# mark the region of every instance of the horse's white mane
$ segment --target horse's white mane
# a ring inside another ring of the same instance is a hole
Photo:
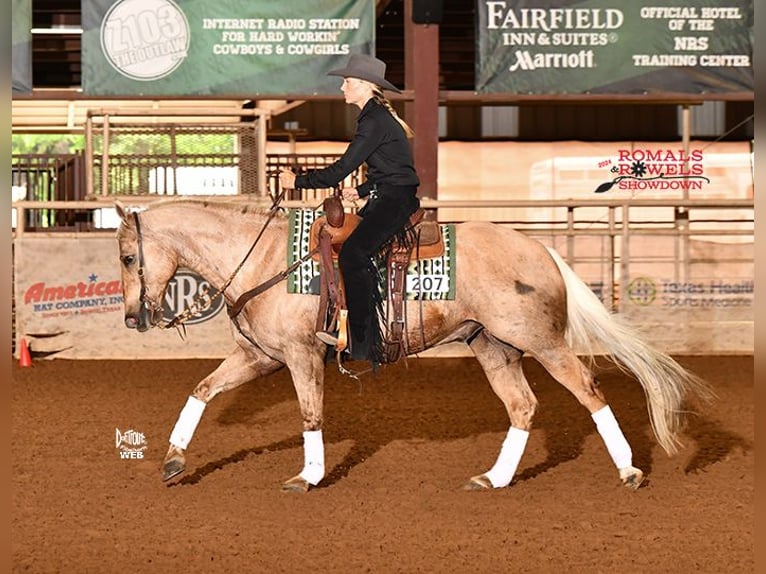
[[[205,210],[211,210],[234,211],[244,214],[257,214],[264,215],[268,214],[269,209],[261,206],[249,204],[241,201],[221,199],[222,200],[215,200],[188,198],[172,198],[162,199],[152,203],[147,208],[147,210],[152,210],[177,207],[179,206],[196,207]],[[284,217],[284,212],[281,211],[276,214],[277,217]]]
[[[227,220],[251,216],[256,217],[260,216],[265,218],[269,213],[269,208],[240,201],[224,200],[214,200],[190,198],[163,198],[148,204],[142,211],[160,214],[168,210],[176,208],[187,208],[196,210],[200,213],[205,213],[217,216]],[[117,205],[123,216],[123,222],[118,229],[118,238],[135,227],[131,219],[126,219],[124,215],[130,212],[116,200]],[[285,210],[279,210],[274,215],[274,221],[284,221],[288,218]],[[151,232],[146,228],[146,232]]]

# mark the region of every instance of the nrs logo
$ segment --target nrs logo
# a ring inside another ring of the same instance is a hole
[[[120,458],[125,459],[143,459],[144,451],[147,447],[145,437],[143,433],[133,430],[128,430],[123,433],[117,428],[115,428],[115,447],[119,450]]]
[[[218,292],[211,286],[209,282],[196,273],[189,271],[178,271],[168,284],[163,303],[163,316],[168,322],[193,305],[197,297],[208,291],[206,299],[212,299]],[[224,305],[224,297],[215,297],[210,305],[201,309],[199,313],[194,315],[184,323],[188,325],[198,324],[207,321],[219,313]]]

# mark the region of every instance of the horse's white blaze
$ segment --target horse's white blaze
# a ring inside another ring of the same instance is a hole
[[[617,468],[624,469],[632,466],[632,453],[631,448],[626,440],[614,415],[610,407],[607,405],[591,415],[604,442],[608,452]]]
[[[299,475],[311,485],[317,485],[324,476],[325,472],[324,453],[322,430],[315,431],[303,431],[304,445],[304,468]]]
[[[502,445],[501,450],[493,467],[485,474],[495,488],[505,487],[510,484],[515,473],[526,446],[529,434],[526,430],[510,427]]]
[[[169,440],[171,444],[182,449],[186,449],[192,438],[206,405],[206,403],[193,396],[189,396],[186,404],[180,414]]]

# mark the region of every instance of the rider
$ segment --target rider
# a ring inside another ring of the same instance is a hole
[[[332,188],[365,162],[368,168],[367,180],[356,188],[343,188],[343,198],[350,201],[367,197],[367,204],[358,212],[363,219],[345,241],[339,254],[339,263],[345,285],[350,335],[350,353],[352,359],[369,360],[375,365],[383,362],[383,348],[378,316],[382,306],[378,272],[375,260],[378,253],[395,238],[405,236],[410,217],[420,206],[417,195],[418,179],[408,138],[414,135],[409,126],[401,119],[383,94],[383,88],[399,93],[399,89],[385,79],[386,64],[372,55],[352,54],[345,68],[329,71],[328,75],[344,77],[342,88],[346,102],[360,107],[355,135],[342,156],[330,166],[297,176],[287,168],[280,173],[280,186],[290,189]],[[318,332],[317,337],[328,345],[337,345],[337,333]]]

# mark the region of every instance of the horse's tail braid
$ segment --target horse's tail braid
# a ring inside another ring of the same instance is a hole
[[[700,398],[707,400],[713,396],[713,392],[703,380],[686,370],[671,357],[651,347],[634,328],[627,324],[620,316],[610,313],[592,291],[574,272],[554,249],[549,250],[563,277],[567,293],[567,307],[568,323],[566,333],[567,341],[576,351],[584,353],[591,362],[596,354],[605,353],[617,366],[636,377],[641,385],[647,398],[651,425],[658,442],[669,455],[675,454],[681,445],[678,436],[684,420],[683,402],[692,391]]]

